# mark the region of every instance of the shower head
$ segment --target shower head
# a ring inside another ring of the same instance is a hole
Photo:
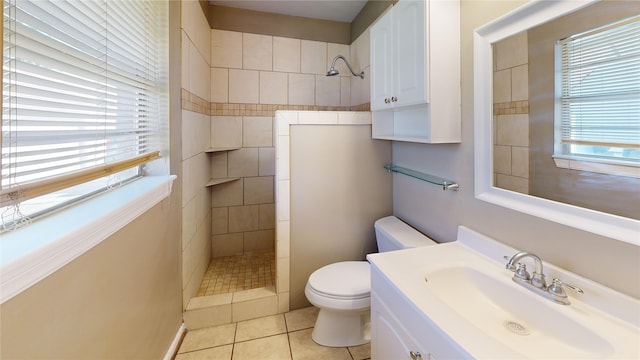
[[[334,76],[339,74],[339,71],[337,70],[333,67],[331,67],[327,73],[326,76]]]
[[[348,62],[347,61],[342,55],[337,55],[334,59],[331,66],[326,75],[327,76],[334,76],[339,74],[339,72],[335,67],[336,62],[338,59],[342,59],[345,63],[353,75],[354,76],[359,77],[364,80],[364,71],[362,71],[358,74],[355,73]]]

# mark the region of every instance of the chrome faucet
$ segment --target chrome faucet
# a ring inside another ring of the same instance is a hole
[[[552,284],[547,286],[543,269],[543,265],[541,260],[537,255],[527,252],[522,251],[517,253],[510,258],[505,267],[510,271],[514,272],[513,281],[542,296],[555,302],[568,306],[570,302],[563,287],[571,289],[579,293],[583,293],[582,289],[572,285],[562,283],[559,279],[554,278]],[[528,257],[534,260],[535,268],[533,274],[529,274],[524,263],[519,263],[521,259]],[[509,258],[505,255],[505,259]]]
[[[541,259],[537,255],[523,251],[515,254],[506,265],[506,268],[512,271],[515,271],[514,280],[519,279],[529,283],[536,288],[546,289],[546,285],[545,276],[543,272],[543,265]],[[533,259],[535,263],[535,269],[531,277],[529,277],[524,264],[520,264],[519,263],[521,259],[526,257],[529,257]],[[515,264],[519,265],[517,268]]]

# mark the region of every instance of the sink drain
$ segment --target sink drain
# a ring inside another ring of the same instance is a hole
[[[530,335],[529,329],[528,331],[527,328],[520,324],[516,322],[512,321],[504,321],[503,324],[507,330],[518,335],[525,336]]]

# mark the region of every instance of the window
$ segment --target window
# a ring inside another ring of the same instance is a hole
[[[0,210],[3,228],[12,229],[31,218],[108,189],[118,184],[144,175],[143,165],[159,156],[161,129],[167,125],[166,92],[167,66],[166,1],[133,1],[107,0],[73,1],[4,0],[3,96]]]
[[[556,47],[556,135],[554,157],[557,166],[597,172],[611,173],[619,175],[640,177],[640,15],[575,35],[559,41]]]

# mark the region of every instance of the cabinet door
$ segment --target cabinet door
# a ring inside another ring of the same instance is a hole
[[[391,359],[400,360],[404,359],[411,360],[429,360],[428,354],[419,350],[418,346],[415,342],[402,326],[393,318],[382,313],[377,312],[371,315],[375,316],[375,332],[372,337],[372,360],[384,360]]]
[[[394,7],[393,29],[394,39],[394,61],[395,73],[394,98],[395,106],[402,106],[426,103],[428,99],[426,70],[428,57],[426,55],[428,47],[426,40],[426,29],[427,9],[425,1],[407,0],[400,0]]]
[[[370,105],[372,110],[381,110],[389,108],[393,106],[390,100],[393,87],[393,66],[392,62],[393,58],[392,37],[392,14],[393,8],[375,23],[370,30],[370,51],[371,57],[370,62],[371,76],[370,83],[371,92]]]

